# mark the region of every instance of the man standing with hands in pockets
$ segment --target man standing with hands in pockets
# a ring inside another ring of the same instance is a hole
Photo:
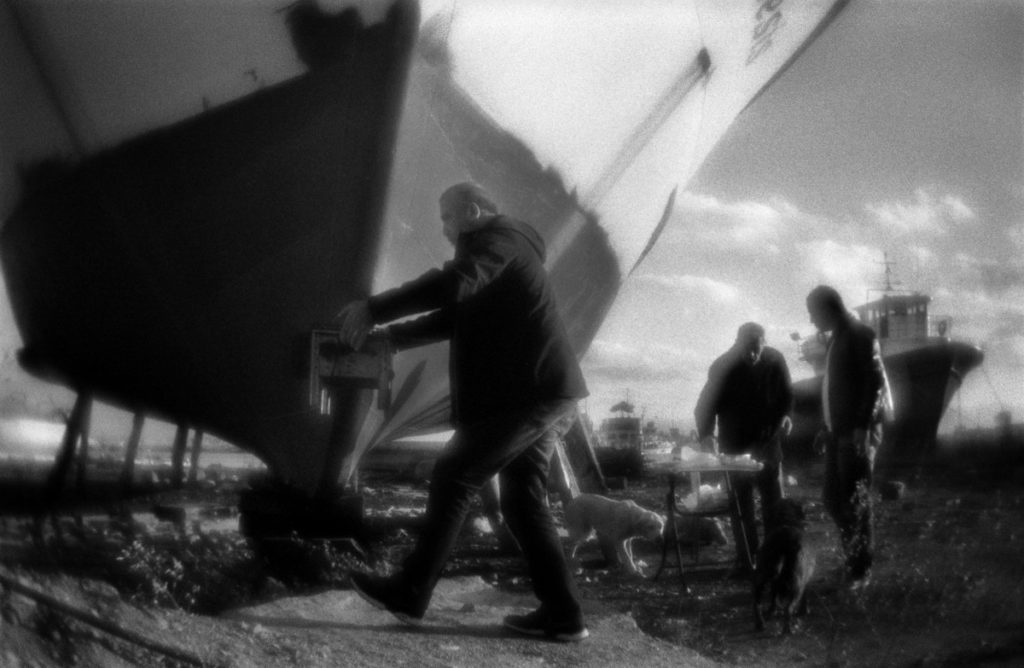
[[[882,422],[887,409],[891,410],[888,384],[881,356],[880,345],[873,330],[853,317],[847,310],[839,293],[831,286],[819,285],[807,295],[806,305],[812,322],[820,332],[832,332],[827,350],[822,392],[823,417],[826,431],[818,441],[824,443],[826,459],[825,464],[824,504],[839,528],[845,559],[845,579],[851,591],[861,589],[869,584],[873,553],[873,518],[870,492],[875,454],[882,440]]]

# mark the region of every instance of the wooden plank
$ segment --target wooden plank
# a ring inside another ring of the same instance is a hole
[[[191,451],[188,480],[191,484],[197,481],[198,473],[198,468],[204,434],[202,430],[197,429],[194,434]]]
[[[56,457],[54,465],[48,478],[44,494],[46,507],[52,509],[58,499],[73,458],[79,438],[83,417],[91,404],[91,395],[83,392],[78,394],[71,414],[68,419],[61,447]]]
[[[140,443],[145,417],[141,412],[136,412],[133,417],[133,423],[129,438],[126,447],[125,457],[120,480],[121,488],[123,494],[127,494],[131,490],[134,478],[134,474],[135,460],[137,456],[138,447]]]
[[[79,439],[80,445],[77,459],[76,482],[76,488],[80,494],[84,491],[86,483],[86,475],[89,456],[89,441],[92,401],[90,399],[83,408],[79,429]]]
[[[179,423],[177,429],[172,450],[172,459],[171,486],[176,489],[183,487],[183,465],[187,442],[188,431],[189,431],[187,424],[183,423]]]

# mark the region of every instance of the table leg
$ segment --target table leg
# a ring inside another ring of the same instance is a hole
[[[678,542],[676,533],[674,512],[675,508],[674,502],[675,488],[675,476],[669,476],[669,490],[666,496],[666,528],[663,536],[661,560],[659,567],[651,580],[657,580],[664,569],[667,559],[668,548],[670,540]]]
[[[652,579],[657,580],[666,565],[669,541],[673,542],[681,583],[685,593],[689,594],[690,590],[685,577],[681,550],[676,523],[676,510],[675,487],[676,479],[674,475],[669,477],[669,490],[666,497],[666,521],[667,525],[663,540],[661,564]]]
[[[695,514],[690,517],[691,538],[693,538],[692,545],[693,558],[695,565],[699,565],[700,561],[700,516]],[[690,488],[695,496],[695,504],[694,509],[699,512],[702,508],[701,491],[701,475],[699,471],[693,471],[689,473],[690,481]]]

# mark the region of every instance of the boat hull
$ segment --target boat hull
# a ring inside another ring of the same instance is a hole
[[[895,414],[887,421],[885,429],[885,446],[879,454],[880,462],[914,460],[934,452],[940,421],[967,374],[983,362],[983,353],[977,347],[958,341],[947,341],[885,356],[883,360],[889,380]],[[821,375],[795,382],[793,386],[795,399],[794,426],[787,448],[788,453],[797,457],[809,455],[814,437],[824,426],[821,414]]]
[[[388,22],[361,37],[348,58],[86,158],[26,194],[4,225],[0,239],[3,269],[24,346],[20,362],[35,374],[112,403],[216,435],[260,456],[280,479],[304,490],[329,489],[353,472],[367,448],[402,436],[449,428],[446,344],[404,352],[395,357],[394,397],[388,412],[375,410],[372,392],[338,389],[329,416],[310,400],[309,351],[312,330],[330,324],[340,305],[411,278],[451,257],[437,218],[437,197],[451,183],[472,179],[488,190],[506,211],[530,221],[548,242],[571,228],[571,234],[548,270],[574,348],[583,355],[622,284],[619,263],[595,217],[584,210],[555,173],[544,168],[521,142],[497,126],[463,94],[444,68],[410,59],[418,20],[403,3]]]
[[[257,454],[282,478],[308,490],[318,486],[325,471],[337,467],[328,448],[332,420],[310,407],[308,365],[311,329],[331,318],[340,305],[369,293],[376,268],[395,140],[418,18],[414,5],[398,3],[386,22],[357,36],[347,58],[170,126],[141,135],[65,168],[58,165],[29,185],[0,233],[0,255],[12,307],[24,344],[20,362],[30,371],[114,404],[212,433]],[[339,396],[334,409],[357,422],[370,403],[354,390]]]
[[[446,345],[403,351],[395,359],[390,410],[375,410],[371,391],[341,390],[328,417],[311,400],[309,360],[312,330],[330,326],[341,305],[406,281],[452,257],[437,219],[437,197],[451,183],[473,179],[490,192],[505,212],[534,224],[548,244],[548,271],[572,344],[582,357],[630,271],[634,270],[671,218],[674,192],[690,178],[735,117],[798,56],[846,3],[842,0],[809,0],[796,6],[707,3],[707,22],[689,6],[647,7],[641,39],[607,18],[605,3],[540,3],[525,24],[515,16],[495,21],[493,3],[467,3],[420,26],[416,2],[397,0],[382,22],[364,26],[356,13],[325,14],[309,1],[280,12],[273,0],[249,3],[116,2],[70,3],[22,0],[0,6],[0,89],[34,90],[34,104],[0,106],[0,121],[17,120],[32,132],[0,134],[0,177],[68,148],[81,157],[75,166],[32,170],[37,177],[22,189],[0,179],[0,206],[16,203],[0,234],[0,256],[28,370],[94,397],[221,437],[261,457],[279,477],[305,491],[330,490],[349,479],[366,450],[396,438],[448,428],[449,414]],[[545,66],[547,74],[516,78],[526,63]],[[173,54],[137,45],[196,44]],[[559,25],[587,39],[549,39]],[[624,74],[579,82],[580,71],[603,72]],[[561,66],[574,58],[586,58],[587,68]],[[661,40],[664,49],[653,59],[648,44]]]

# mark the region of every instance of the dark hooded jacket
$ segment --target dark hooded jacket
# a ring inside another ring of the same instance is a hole
[[[544,267],[545,249],[540,235],[526,223],[498,215],[480,228],[458,236],[454,259],[397,288],[369,299],[370,314],[376,324],[419,313],[427,315],[388,327],[398,349],[450,339],[450,371],[453,420],[458,425],[552,399],[576,399],[588,394],[576,357],[561,321]]]

